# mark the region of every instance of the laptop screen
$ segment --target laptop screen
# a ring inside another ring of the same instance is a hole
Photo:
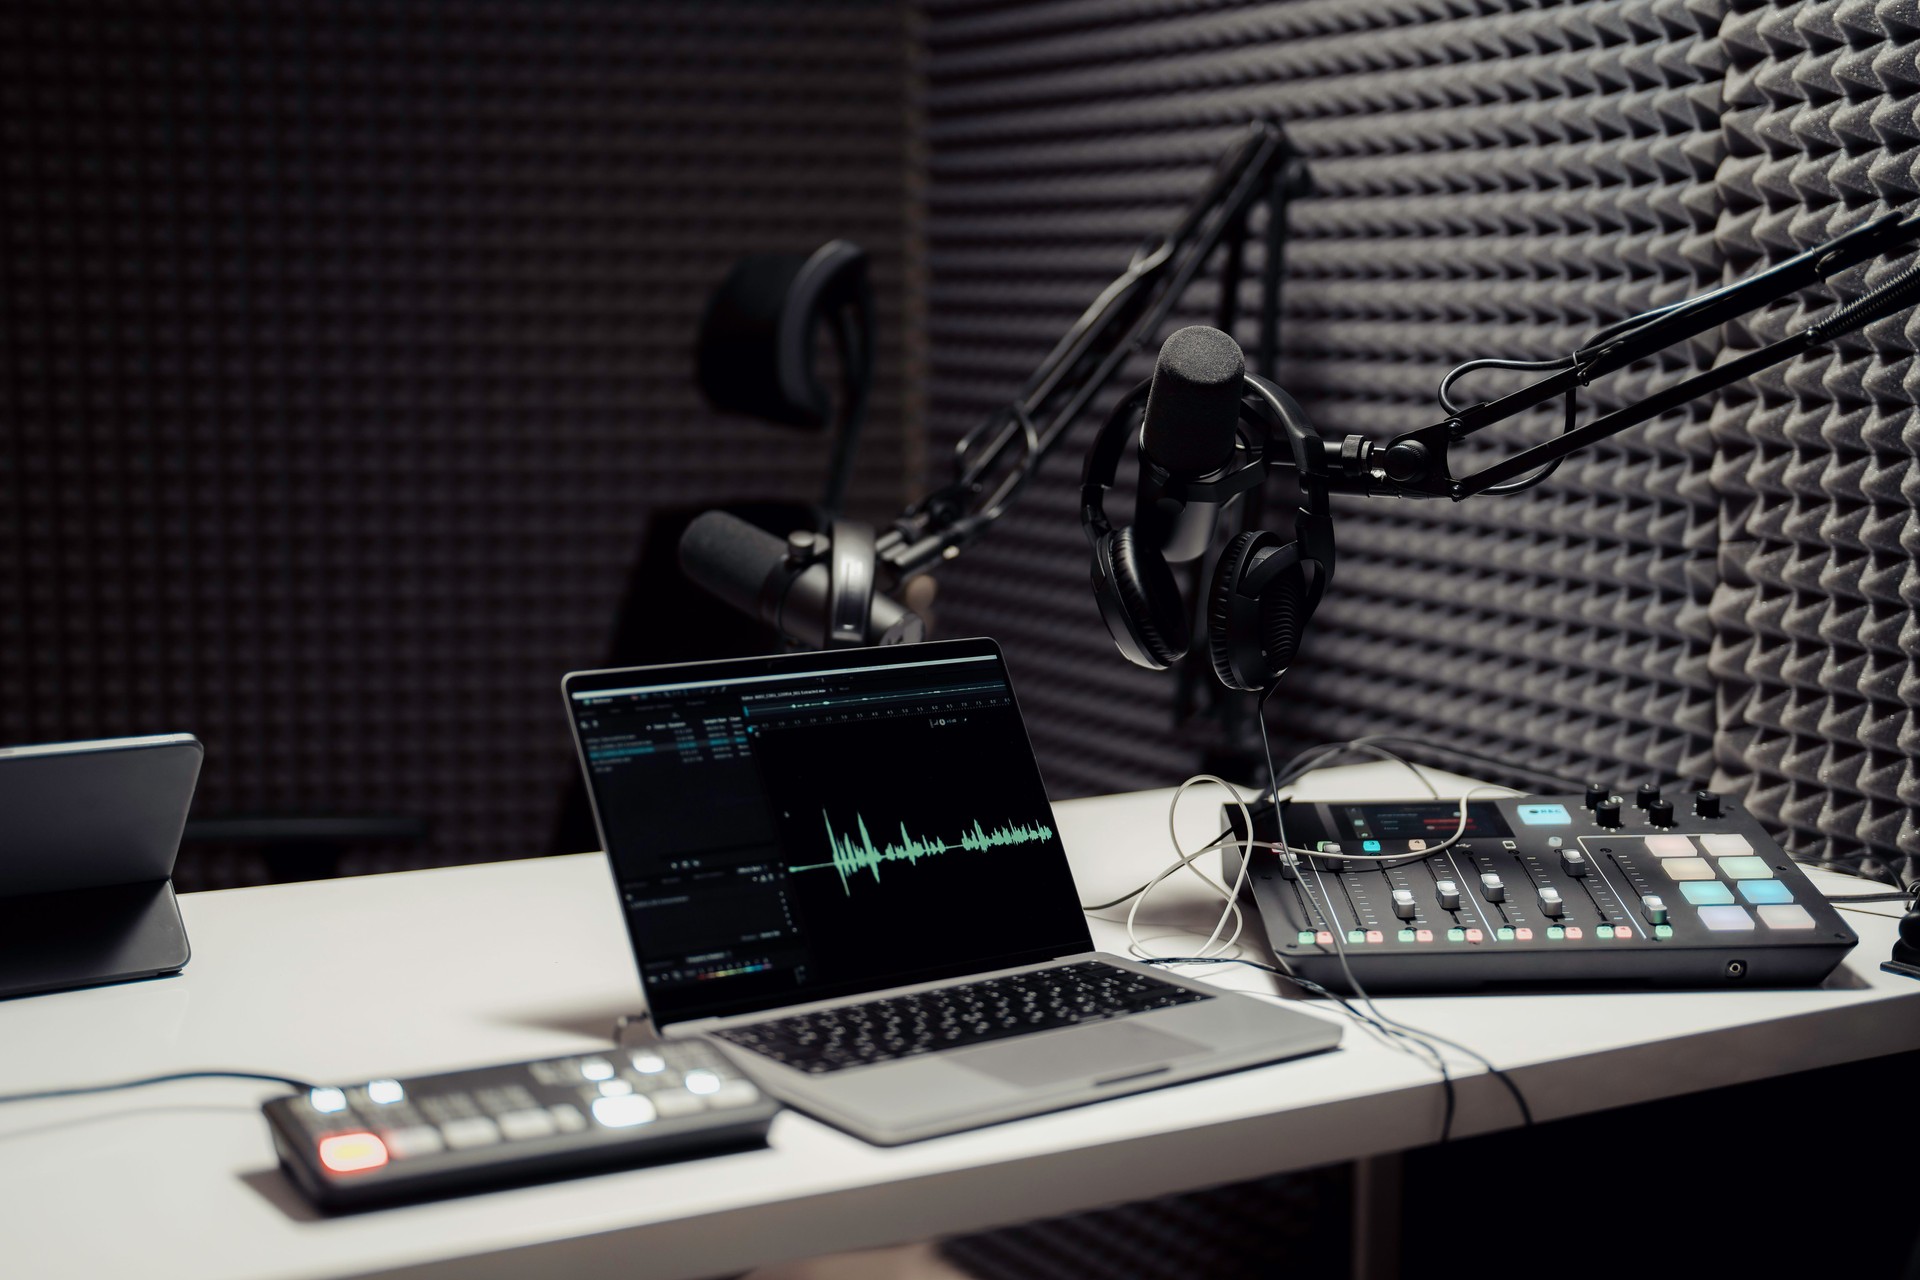
[[[742,1013],[1049,959],[1092,949],[1086,924],[1002,658],[991,641],[974,640],[569,675],[565,689],[603,840],[609,853],[650,1009],[658,1025]]]

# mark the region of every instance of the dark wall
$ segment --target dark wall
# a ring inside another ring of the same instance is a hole
[[[1438,420],[1433,388],[1446,368],[1472,357],[1561,355],[1593,328],[1776,260],[1913,197],[1916,187],[1914,8],[1904,0],[1756,4],[1749,1],[1312,0],[1261,5],[1058,0],[1029,4],[939,2],[928,21],[932,455],[1004,398],[1142,238],[1167,226],[1242,121],[1278,117],[1311,161],[1318,192],[1295,207],[1282,375],[1326,432],[1382,435]],[[1415,732],[1576,775],[1686,777],[1743,793],[1800,854],[1876,865],[1919,848],[1918,603],[1913,318],[1906,316],[1590,451],[1526,496],[1451,504],[1337,501],[1341,575],[1271,723],[1292,744],[1387,730]],[[942,626],[1001,635],[1019,672],[1049,779],[1065,794],[1171,783],[1191,769],[1198,747],[1170,728],[1168,680],[1126,668],[1107,641],[1087,590],[1086,546],[1073,518],[1078,451],[1067,451],[1008,522],[943,582]],[[1583,414],[1598,413],[1774,335],[1820,310],[1814,297],[1681,348],[1586,394]],[[1556,428],[1545,417],[1487,434],[1507,449]],[[1204,320],[1212,299],[1198,289],[1183,320]]]
[[[556,688],[564,670],[601,663],[646,521],[661,506],[748,496],[808,500],[820,487],[825,441],[708,413],[690,383],[689,343],[704,297],[737,254],[853,238],[873,252],[881,324],[879,385],[853,503],[872,516],[898,507],[911,469],[919,316],[912,17],[890,3],[306,3],[7,5],[0,20],[0,741],[35,741],[168,730],[196,731],[209,747],[197,813],[398,812],[432,819],[428,847],[350,855],[346,871],[545,852],[572,757]],[[257,878],[258,861],[204,853],[181,868],[188,887]]]

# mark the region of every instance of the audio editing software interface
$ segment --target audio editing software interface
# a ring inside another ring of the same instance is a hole
[[[1003,662],[992,654],[769,674],[753,663],[741,675],[572,693],[574,715],[651,1007],[662,1023],[728,1014],[963,974],[1089,948],[1078,900]]]

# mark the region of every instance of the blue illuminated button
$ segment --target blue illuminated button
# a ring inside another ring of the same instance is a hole
[[[1682,883],[1680,887],[1682,894],[1689,903],[1696,906],[1729,904],[1734,902],[1733,894],[1729,886],[1717,880]]]
[[[1560,804],[1523,804],[1515,807],[1522,824],[1531,826],[1546,825],[1571,825],[1572,819],[1566,807]]]
[[[1758,912],[1762,922],[1770,928],[1784,930],[1812,930],[1815,926],[1815,921],[1805,907],[1797,905],[1772,905],[1759,907]]]
[[[1754,920],[1744,908],[1736,906],[1706,906],[1700,908],[1698,913],[1703,926],[1714,931],[1736,931],[1751,930],[1755,928]]]
[[[1765,859],[1757,856],[1720,857],[1719,862],[1721,871],[1730,878],[1736,880],[1759,879],[1772,879],[1775,875]]]
[[[1362,841],[1362,846],[1363,852],[1372,853],[1379,853],[1382,849],[1382,845],[1379,840],[1370,839]]]
[[[1704,858],[1694,857],[1661,859],[1660,866],[1668,877],[1676,881],[1711,880],[1715,878],[1713,869]]]
[[[1742,897],[1748,902],[1756,904],[1771,904],[1792,903],[1793,897],[1790,888],[1781,881],[1768,879],[1764,880],[1744,880],[1739,882],[1739,890]]]

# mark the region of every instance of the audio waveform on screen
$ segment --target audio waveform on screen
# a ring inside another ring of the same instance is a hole
[[[959,849],[976,852],[1049,840],[1055,832],[1045,824],[1010,823],[987,830],[978,819],[953,842],[913,836],[902,821],[898,840],[876,846],[862,815],[855,814],[856,834],[842,835],[835,830],[830,816],[822,810],[832,861],[788,867],[790,873],[832,869],[838,873],[844,893],[851,897],[851,877],[867,872],[878,883],[883,862],[915,862]]]

